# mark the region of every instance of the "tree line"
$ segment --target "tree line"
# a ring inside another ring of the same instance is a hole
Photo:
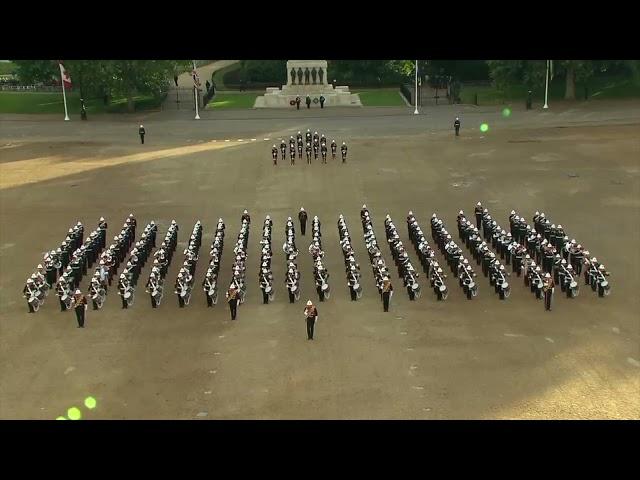
[[[191,63],[187,60],[65,60],[63,63],[71,78],[74,89],[78,90],[82,98],[103,98],[107,104],[113,96],[121,96],[126,98],[129,112],[134,110],[134,96],[139,95],[161,96],[166,93],[170,80],[173,76],[191,69]],[[47,60],[12,60],[16,67],[16,75],[22,83],[49,83],[60,78],[60,73],[57,61]]]
[[[74,86],[84,98],[101,96],[107,101],[112,96],[119,95],[127,98],[129,110],[133,110],[133,97],[140,94],[163,95],[173,75],[190,70],[191,65],[189,60],[68,60],[63,63],[71,75]],[[474,81],[491,81],[499,91],[514,85],[524,85],[529,88],[544,87],[547,61],[541,60],[418,60],[418,69],[421,80],[441,83],[443,79],[452,79],[457,82]],[[328,80],[355,87],[368,86],[396,86],[402,83],[412,82],[415,71],[415,60],[328,60]],[[635,83],[640,83],[640,60],[553,60],[554,76],[565,78],[565,99],[576,99],[576,82],[585,84],[596,75],[629,75]],[[239,69],[229,72],[229,83],[225,77],[225,83],[258,84],[270,83],[280,85],[286,82],[286,60],[241,60]],[[14,60],[17,77],[24,83],[47,82],[59,77],[57,62],[49,60]]]

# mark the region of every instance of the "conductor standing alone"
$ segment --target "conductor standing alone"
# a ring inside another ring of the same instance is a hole
[[[298,215],[300,223],[300,227],[302,236],[305,236],[307,219],[308,218],[307,213],[303,207],[302,206]]]
[[[235,320],[236,316],[238,301],[238,291],[233,283],[226,294],[228,303],[229,303],[231,316],[231,320]]]
[[[78,324],[78,328],[84,328],[85,313],[88,305],[86,298],[79,289],[77,289],[73,298],[74,309],[76,314]]]
[[[139,128],[139,133],[141,141],[141,144],[144,144],[144,137],[146,133],[144,126],[141,124]]]
[[[304,312],[306,318],[306,322],[307,330],[308,340],[313,340],[315,323],[318,317],[318,313],[317,309],[313,304],[311,300],[308,300]]]
[[[461,124],[458,117],[457,116],[454,122],[455,136],[459,136],[459,132]]]

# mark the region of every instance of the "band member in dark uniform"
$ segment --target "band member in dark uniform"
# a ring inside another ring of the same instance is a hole
[[[306,225],[308,216],[307,213],[303,207],[302,206],[298,215],[300,223],[301,235],[305,237]]]
[[[314,159],[318,159],[319,144],[318,143],[314,141],[313,145]]]
[[[344,163],[346,162],[347,152],[347,147],[346,142],[343,142],[341,147],[342,159],[342,163]]]
[[[241,221],[242,221],[246,220],[249,225],[250,223],[250,215],[249,215],[247,210],[246,209],[243,211],[243,215],[241,217]]]
[[[286,142],[282,139],[280,144],[280,148],[282,156],[283,162],[286,158]]]
[[[105,217],[100,217],[98,228],[99,229],[101,250],[106,248],[106,233],[108,225],[104,218]]]
[[[292,164],[294,164],[295,159],[296,147],[296,142],[292,135],[290,138],[289,145],[290,156]]]
[[[139,133],[141,141],[141,144],[144,144],[144,139],[146,132],[146,131],[143,125],[141,124],[139,128]]]
[[[457,116],[454,122],[455,135],[456,137],[459,136],[459,132],[461,124],[458,117]]]
[[[546,272],[543,285],[544,298],[545,308],[547,311],[551,310],[551,305],[554,288],[555,285],[552,276]]]
[[[483,210],[483,206],[482,208],[481,202],[477,202],[477,204],[474,210],[475,215],[476,219],[476,229],[480,229],[481,225]]]
[[[301,109],[300,108],[301,101],[300,96],[297,96],[295,100],[297,110]]]
[[[310,164],[311,164],[311,152],[312,146],[311,148],[311,143],[308,142],[306,146],[306,153],[307,163]]]
[[[336,159],[337,145],[334,139],[331,143],[332,159],[334,160]]]
[[[272,148],[272,154],[273,164],[276,165],[277,165],[278,150],[275,144],[274,144]]]
[[[325,143],[321,143],[321,147],[322,163],[325,164],[327,163],[327,148],[326,141]]]
[[[306,97],[306,104],[308,109],[310,109],[311,103],[311,98],[308,94]]]

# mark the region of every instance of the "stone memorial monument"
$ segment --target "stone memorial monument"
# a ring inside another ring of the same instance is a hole
[[[322,95],[325,99],[325,107],[338,106],[362,106],[358,94],[350,94],[348,86],[334,86],[328,83],[327,60],[288,60],[287,65],[287,84],[280,87],[270,87],[266,89],[265,95],[257,97],[254,108],[292,108],[291,102],[295,100],[298,95],[301,99],[301,108],[306,108],[305,101],[307,94],[312,98],[312,109],[319,105],[316,101]]]

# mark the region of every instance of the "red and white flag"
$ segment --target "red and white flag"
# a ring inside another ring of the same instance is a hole
[[[71,88],[72,84],[71,79],[69,74],[66,70],[61,62],[59,62],[60,71],[62,80],[63,83],[65,88]]]

